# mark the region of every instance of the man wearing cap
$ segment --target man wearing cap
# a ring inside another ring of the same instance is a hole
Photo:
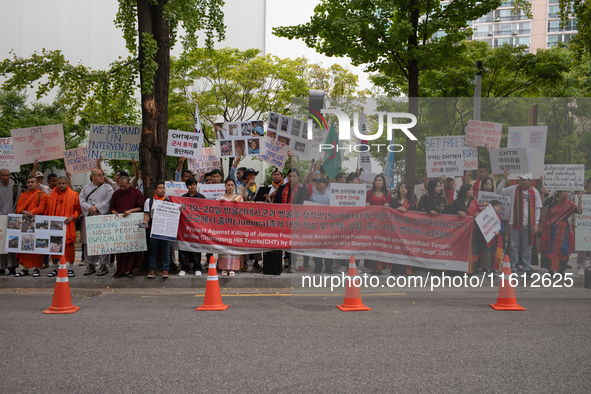
[[[38,160],[35,160],[33,168],[30,176],[32,177],[32,176],[36,177],[39,185],[38,190],[45,192],[48,196],[51,192],[52,188],[48,186],[44,185],[43,186],[44,175],[41,171],[37,171],[38,165]],[[54,176],[57,178],[57,175],[53,174],[49,174],[51,175],[47,178]]]
[[[249,168],[244,171],[243,178],[244,187],[242,193],[243,200],[246,202],[253,202],[255,198],[258,187],[255,181],[256,176],[259,172],[251,168]]]
[[[277,168],[276,167],[272,173],[272,182],[270,186],[269,194],[265,196],[267,202],[272,202],[273,197],[274,199],[274,194],[279,187],[285,182],[282,172]]]
[[[91,177],[92,183],[84,187],[79,194],[79,203],[84,219],[81,226],[81,241],[86,244],[86,222],[85,218],[89,216],[104,215],[109,213],[111,199],[114,192],[112,187],[103,182],[104,178],[104,172],[98,168],[91,171]],[[110,256],[107,254],[103,255],[85,256],[85,261],[89,264],[84,274],[86,276],[97,273],[97,276],[102,276],[108,273],[107,265]],[[94,265],[99,262],[98,274]]]
[[[509,225],[510,229],[509,234],[510,243],[509,250],[509,257],[511,265],[511,271],[515,274],[518,261],[518,250],[522,249],[523,264],[524,272],[527,276],[531,275],[531,252],[535,234],[538,232],[540,213],[542,206],[541,197],[537,189],[531,187],[532,177],[532,173],[521,174],[517,184],[503,189],[504,184],[508,177],[508,172],[504,173],[503,180],[497,189],[496,194],[507,196],[512,198]]]

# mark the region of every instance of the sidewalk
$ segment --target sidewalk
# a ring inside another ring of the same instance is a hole
[[[178,272],[171,274],[168,279],[162,279],[160,271],[154,279],[148,279],[145,275],[136,271],[136,276],[132,278],[127,277],[113,278],[117,266],[110,268],[107,275],[99,277],[95,274],[88,276],[82,275],[86,269],[86,264],[80,265],[81,252],[76,250],[76,261],[74,265],[75,277],[69,278],[70,288],[205,288],[207,281],[207,266],[203,258],[202,262],[203,270],[201,277],[195,277],[192,272],[183,277],[178,276]],[[237,272],[235,277],[221,276],[218,269],[218,277],[221,288],[270,288],[281,289],[294,287],[294,284],[298,286],[302,283],[302,275],[314,276],[314,265],[311,260],[307,271],[298,271],[294,273],[287,273],[285,268],[280,276],[265,275],[249,266],[248,272]],[[0,276],[0,288],[53,288],[55,284],[55,278],[50,278],[46,276],[52,269],[51,262],[49,268],[41,269],[41,277],[14,277]],[[574,286],[583,287],[585,277],[577,275],[576,260],[576,253],[570,257],[569,264],[574,267],[565,271],[572,274]],[[548,271],[537,266],[532,266],[532,273],[544,274]],[[341,276],[341,272],[347,273],[347,269],[334,269],[334,274]],[[358,274],[370,273],[362,264]],[[390,273],[385,269],[379,278],[386,279]],[[427,272],[417,270],[413,275],[427,276]],[[297,262],[297,267],[301,267],[303,263],[301,255]],[[495,277],[495,283],[499,283],[499,279]],[[482,276],[482,272],[477,275]]]

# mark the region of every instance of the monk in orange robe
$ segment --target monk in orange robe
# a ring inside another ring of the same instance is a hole
[[[32,217],[36,215],[44,215],[46,210],[47,202],[48,198],[46,193],[38,190],[39,183],[36,177],[29,177],[27,180],[27,184],[28,190],[20,194],[17,204],[16,213],[19,214],[23,214]],[[43,255],[17,253],[17,258],[19,262],[24,268],[19,274],[19,276],[24,276],[29,274],[29,268],[34,268],[33,276],[39,276],[39,270],[43,265]]]
[[[68,271],[68,276],[71,277],[75,276],[73,268],[75,257],[75,242],[77,237],[75,225],[75,221],[81,213],[78,193],[69,188],[67,177],[62,176],[57,178],[57,186],[53,189],[48,198],[48,203],[45,215],[68,217],[64,222],[67,226],[66,232],[65,259],[69,264]],[[53,277],[58,275],[58,261],[61,255],[52,255],[53,265],[53,270],[47,277]]]

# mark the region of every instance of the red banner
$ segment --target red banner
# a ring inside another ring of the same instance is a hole
[[[294,253],[327,258],[348,259],[352,254],[357,259],[370,259],[386,262],[430,268],[466,271],[470,257],[470,246],[474,220],[470,217],[462,218],[456,215],[433,215],[415,212],[404,213],[384,207],[337,207],[225,202],[171,196],[171,201],[184,204],[186,208],[181,215],[177,238],[179,249],[201,252],[213,252],[235,254],[255,253],[260,251],[276,249],[289,250]]]

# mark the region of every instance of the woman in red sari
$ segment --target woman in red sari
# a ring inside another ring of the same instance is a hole
[[[582,192],[578,192],[579,203],[578,208],[572,201],[568,199],[569,191],[558,191],[554,197],[547,198],[543,206],[548,208],[548,213],[542,225],[542,232],[541,247],[542,257],[541,266],[548,269],[552,276],[556,270],[563,275],[569,256],[574,250],[574,235],[571,226],[568,222],[568,218],[575,212],[582,213]]]
[[[386,185],[385,176],[379,173],[374,179],[372,190],[367,192],[366,197],[366,206],[379,206],[390,207],[390,203],[392,202],[392,196]],[[391,264],[374,261],[376,260],[364,260],[364,267],[371,269],[371,274],[377,275],[381,275],[381,271]]]
[[[401,182],[398,186],[395,195],[395,199],[391,205],[392,207],[401,212],[411,211],[415,210],[417,205],[416,200],[412,194],[408,192],[408,190],[406,182]],[[396,264],[392,264],[391,273],[393,275],[412,275],[412,266]]]
[[[459,190],[458,197],[452,204],[450,210],[450,214],[457,214],[462,217],[471,216],[476,217],[480,212],[480,208],[474,195],[473,187],[469,184],[463,184]],[[472,251],[467,273],[472,273],[476,272],[476,267],[478,260],[478,245],[479,247],[478,237],[479,229],[473,229],[472,242],[471,241]]]

